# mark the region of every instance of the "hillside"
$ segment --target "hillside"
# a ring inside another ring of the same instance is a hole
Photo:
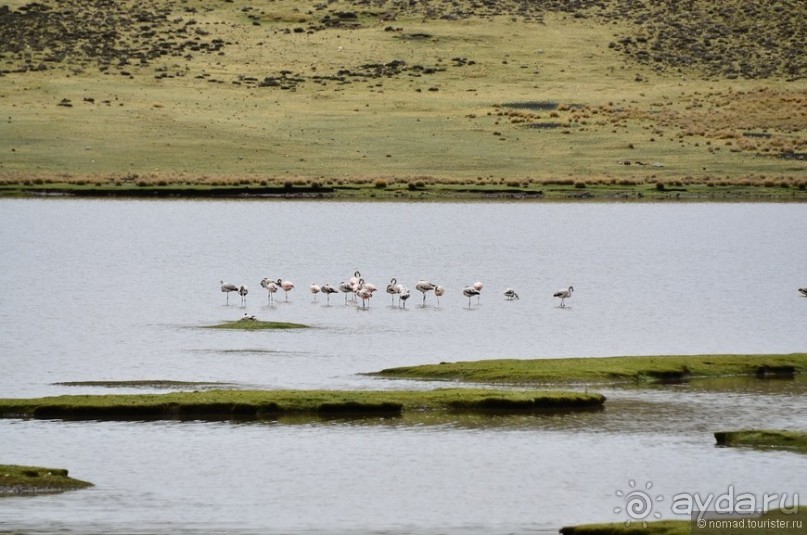
[[[0,8],[0,177],[5,184],[20,182],[253,184],[331,184],[379,181],[483,185],[516,184],[528,188],[549,184],[618,185],[661,184],[666,190],[695,184],[804,190],[807,153],[807,89],[803,48],[807,31],[805,2],[782,0],[759,4],[736,0],[723,2],[563,1],[464,0],[411,2],[380,0],[316,1],[181,0],[48,0],[32,3],[10,0]]]

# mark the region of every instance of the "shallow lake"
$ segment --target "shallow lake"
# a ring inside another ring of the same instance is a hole
[[[435,388],[437,384],[374,379],[360,373],[401,365],[473,359],[664,354],[797,352],[807,348],[807,301],[795,290],[807,285],[807,206],[788,204],[353,203],[301,201],[167,201],[9,200],[0,200],[0,322],[0,396],[11,397],[136,391],[53,385],[58,382],[97,380],[223,381],[243,388]],[[670,519],[669,501],[675,493],[724,493],[733,484],[737,492],[804,493],[807,465],[798,454],[714,448],[712,431],[740,427],[807,427],[804,380],[756,383],[709,393],[688,386],[651,389],[601,389],[609,398],[605,412],[543,417],[453,418],[438,422],[380,421],[315,421],[296,424],[166,423],[78,423],[0,420],[1,462],[64,467],[97,487],[56,496],[0,499],[0,529],[77,533],[272,533],[469,533],[556,532],[561,525],[592,521],[626,521],[616,490],[630,491],[630,480],[664,499],[657,512]],[[380,289],[365,310],[335,293],[329,302],[308,292],[310,283],[337,285],[358,270]],[[247,312],[261,319],[305,323],[313,329],[251,332],[207,330],[203,326],[241,318]],[[291,279],[297,285],[285,301],[282,290],[271,307],[259,283],[263,277]],[[392,276],[414,293],[403,310],[383,290]],[[430,293],[424,306],[414,285],[421,277],[447,287],[438,305]],[[249,286],[246,308],[219,291],[221,280]],[[485,284],[479,299],[467,300],[460,290],[478,279]],[[571,284],[576,290],[564,309],[551,294]],[[522,298],[507,302],[502,291],[512,286]]]

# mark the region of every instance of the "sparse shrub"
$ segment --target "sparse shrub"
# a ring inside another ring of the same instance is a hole
[[[387,180],[383,179],[376,179],[374,183],[375,188],[382,189],[383,189],[387,188],[388,184]]]
[[[586,183],[583,181],[578,181],[574,183],[574,187],[578,189],[583,189],[587,187]]]

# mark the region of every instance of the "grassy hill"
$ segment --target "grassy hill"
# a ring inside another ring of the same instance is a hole
[[[649,188],[653,192],[690,191],[697,185],[740,192],[761,191],[802,199],[807,185],[807,88],[803,47],[807,33],[807,8],[803,2],[784,0],[753,4],[738,0],[678,2],[468,0],[408,2],[381,0],[294,1],[204,0],[45,0],[0,2],[0,185],[66,183],[123,188],[182,184],[311,187],[363,184],[382,191],[438,184],[459,188],[514,188],[520,190]]]

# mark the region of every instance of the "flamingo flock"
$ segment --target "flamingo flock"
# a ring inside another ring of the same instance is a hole
[[[369,308],[371,300],[378,288],[364,279],[360,271],[356,270],[352,276],[341,282],[335,287],[330,284],[311,283],[309,290],[313,297],[312,303],[317,303],[319,294],[325,294],[326,306],[330,306],[330,295],[341,292],[345,295],[345,306],[350,299],[365,309]],[[289,293],[295,289],[295,285],[291,280],[264,278],[259,283],[267,292],[268,307],[274,306],[275,295],[279,290],[283,290],[285,303],[289,298]],[[421,307],[426,307],[427,296],[429,292],[433,292],[436,302],[436,307],[440,309],[440,298],[446,294],[446,287],[422,278],[415,283],[414,289],[422,293]],[[411,297],[411,290],[398,282],[394,276],[386,286],[385,291],[391,298],[391,307],[395,307],[396,296],[398,300],[398,308],[405,309],[407,300]],[[241,296],[241,308],[246,308],[247,286],[232,284],[221,280],[221,291],[227,295],[226,304],[229,305],[229,292],[236,292]],[[484,283],[478,280],[462,289],[462,295],[468,298],[468,309],[472,308],[472,297],[476,297],[479,305]],[[571,298],[574,288],[570,286],[554,292],[553,297],[560,299],[560,308],[566,308],[566,300]],[[519,300],[519,294],[512,288],[508,288],[502,293],[507,301]],[[807,295],[807,288],[800,288],[799,291]]]

